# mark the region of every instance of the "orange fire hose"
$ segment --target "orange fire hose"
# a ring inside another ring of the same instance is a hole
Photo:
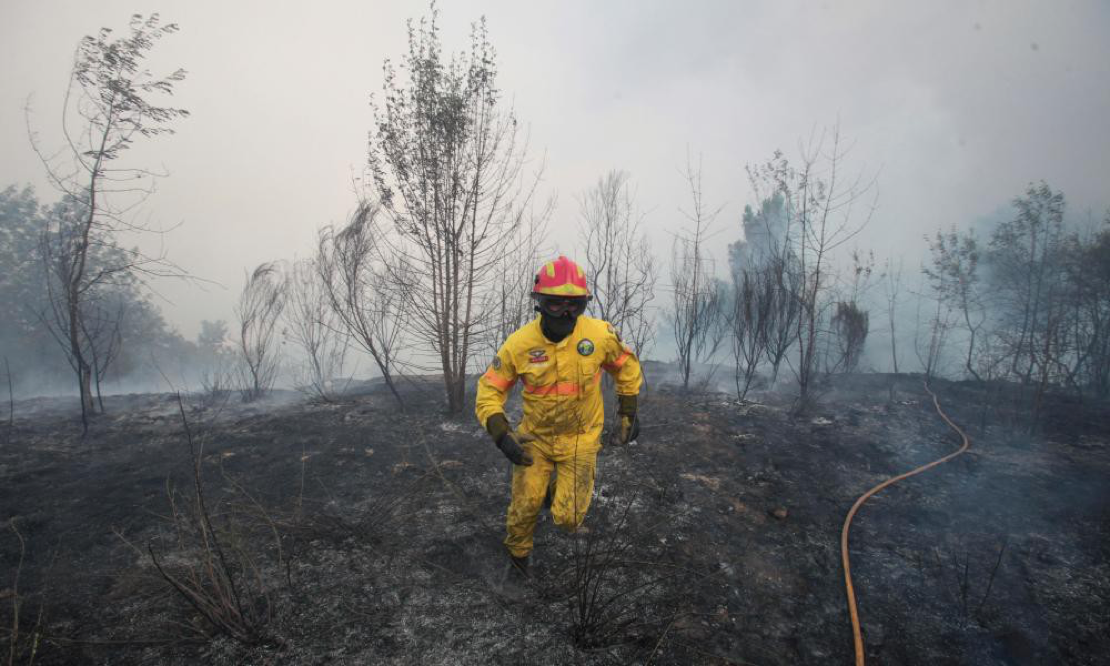
[[[970,442],[968,436],[943,411],[936,396],[930,389],[926,381],[924,388],[932,398],[938,414],[962,439],[962,445],[958,450],[939,459],[897,476],[890,478],[875,486],[859,497],[849,511],[843,524],[841,536],[841,550],[847,597],[853,634],[856,666],[865,666],[864,649],[856,601],[850,570],[848,539],[851,522],[857,511],[869,498],[884,488],[904,479],[918,474],[952,459],[962,454],[969,448]]]

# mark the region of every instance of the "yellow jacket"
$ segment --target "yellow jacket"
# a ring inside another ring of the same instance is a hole
[[[523,420],[516,430],[538,436],[541,440],[572,436],[586,443],[598,443],[603,428],[604,414],[600,383],[602,369],[608,372],[615,378],[617,395],[637,395],[642,383],[641,368],[635,353],[622,341],[612,326],[602,320],[580,316],[572,333],[557,344],[544,338],[538,317],[509,336],[478,383],[475,413],[483,427],[492,414],[503,413],[506,398],[518,379],[523,383]]]

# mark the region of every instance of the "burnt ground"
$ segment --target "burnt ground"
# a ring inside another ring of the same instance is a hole
[[[0,654],[35,663],[474,664],[806,664],[851,663],[852,649],[839,549],[842,518],[857,496],[878,481],[954,450],[958,440],[937,416],[917,377],[862,375],[841,379],[807,415],[794,417],[785,397],[756,393],[757,403],[740,404],[723,393],[691,396],[660,387],[642,398],[643,430],[638,443],[603,449],[587,533],[572,537],[555,531],[546,517],[537,532],[536,580],[524,588],[506,581],[500,542],[508,489],[507,464],[470,415],[445,417],[434,388],[410,389],[405,413],[380,391],[368,389],[337,404],[311,404],[292,393],[278,393],[259,404],[185,399],[196,459],[190,455],[177,402],[171,395],[112,396],[86,438],[81,438],[69,399],[40,399],[17,402],[14,428],[0,439]],[[862,508],[851,529],[852,566],[870,664],[1110,664],[1110,410],[1105,406],[1050,399],[1035,435],[1028,434],[1019,411],[1000,408],[999,393],[939,381],[939,399],[973,439],[970,453],[882,492]],[[222,633],[161,577],[151,558],[186,589],[191,571],[209,596],[222,561],[238,596],[225,598]],[[210,530],[202,529],[192,473],[197,458]]]

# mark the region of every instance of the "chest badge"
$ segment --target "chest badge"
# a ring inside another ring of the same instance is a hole
[[[529,356],[529,363],[541,363],[545,362],[549,360],[546,354],[546,350],[542,349],[535,349],[528,352]]]
[[[595,348],[594,343],[588,339],[582,339],[577,346],[578,353],[583,356],[589,356],[594,352]]]

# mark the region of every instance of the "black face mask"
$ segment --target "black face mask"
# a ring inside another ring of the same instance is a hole
[[[576,324],[577,316],[570,316],[568,312],[561,316],[557,317],[552,316],[541,310],[541,329],[545,337],[552,342],[560,342],[574,331]]]

